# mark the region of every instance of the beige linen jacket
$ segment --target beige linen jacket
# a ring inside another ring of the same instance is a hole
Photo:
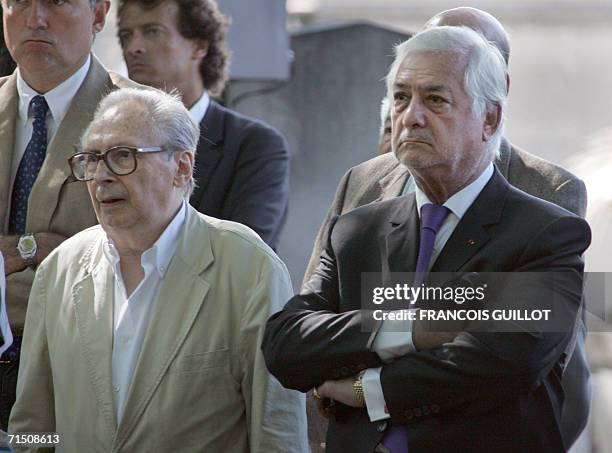
[[[103,256],[104,233],[100,226],[90,228],[65,241],[39,266],[30,297],[23,342],[16,403],[11,414],[9,428],[11,432],[57,432],[61,440],[55,451],[76,453],[119,452],[131,453],[159,451],[175,452],[307,452],[304,394],[284,389],[267,371],[260,348],[265,322],[271,313],[281,309],[293,293],[287,267],[253,231],[242,225],[205,216],[189,207],[185,225],[156,303],[129,389],[123,419],[117,423],[111,387],[111,358],[113,335],[113,278],[111,266]]]
[[[121,87],[138,85],[114,73],[109,73],[92,53],[91,65],[84,81],[75,96],[53,139],[49,144],[44,162],[30,194],[26,227],[27,232],[49,232],[70,236],[97,223],[97,220],[85,184],[73,180],[67,160],[74,152],[74,146],[80,142],[81,135],[92,120],[94,112],[101,98],[113,90]],[[15,126],[18,113],[18,95],[16,85],[16,73],[0,81],[0,232],[5,235],[8,222],[10,196],[10,177],[14,152]],[[7,302],[8,316],[13,327],[20,332],[24,322],[28,297],[34,273],[30,268],[23,271],[12,274],[7,277]]]

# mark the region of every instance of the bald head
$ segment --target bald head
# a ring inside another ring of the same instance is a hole
[[[510,50],[508,35],[500,22],[495,17],[488,13],[479,9],[468,7],[459,7],[444,11],[435,15],[425,24],[424,29],[440,26],[464,26],[472,29],[480,33],[489,41],[496,46],[508,65]]]

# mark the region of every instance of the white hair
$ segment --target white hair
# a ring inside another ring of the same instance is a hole
[[[124,103],[143,106],[148,110],[148,118],[152,135],[159,140],[161,146],[170,151],[188,151],[194,155],[194,160],[200,133],[198,125],[193,119],[181,101],[180,95],[173,93],[169,94],[157,89],[122,88],[112,92],[102,99],[96,110],[92,121],[82,136],[81,143],[82,147],[92,128],[108,110]],[[184,197],[189,198],[195,187],[195,182],[192,174]]]
[[[390,110],[391,104],[388,97],[384,96],[381,102],[380,111],[380,126],[379,137],[383,137],[385,130],[385,122],[389,119],[390,115]]]
[[[395,47],[395,58],[386,77],[387,97],[393,100],[393,87],[399,68],[410,52],[421,51],[444,51],[466,56],[469,60],[465,70],[463,82],[465,91],[472,100],[472,114],[474,118],[482,118],[493,109],[499,107],[501,111],[499,125],[488,141],[486,148],[495,157],[499,157],[499,148],[503,131],[507,98],[506,65],[503,57],[497,47],[486,40],[482,35],[467,27],[441,26],[422,31]]]

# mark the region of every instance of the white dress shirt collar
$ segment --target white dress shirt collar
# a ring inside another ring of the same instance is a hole
[[[210,99],[209,95],[205,89],[200,99],[188,110],[191,116],[197,124],[201,123],[207,111],[210,104]]]
[[[159,278],[164,279],[171,260],[175,253],[179,236],[185,220],[187,210],[185,201],[183,201],[180,209],[173,219],[150,249],[146,250],[142,255],[141,260],[142,265],[145,269],[151,266],[158,272]],[[104,254],[109,263],[115,268],[120,259],[116,248],[108,236],[106,236],[103,247]]]
[[[494,173],[494,166],[491,162],[480,175],[479,177],[458,192],[452,195],[443,205],[447,207],[460,220],[483,189]],[[417,205],[417,211],[420,218],[421,208],[424,204],[430,203],[434,204],[416,184],[416,188],[415,193]]]
[[[86,77],[91,63],[91,55],[89,55],[83,66],[61,84],[44,94],[45,99],[47,103],[55,125],[60,125],[73,99]],[[22,121],[28,120],[28,111],[31,99],[40,94],[31,88],[22,77],[18,68],[17,73],[17,90],[19,98],[19,116]]]

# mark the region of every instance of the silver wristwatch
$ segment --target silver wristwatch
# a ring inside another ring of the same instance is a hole
[[[23,259],[27,266],[32,267],[36,265],[36,261],[35,258],[37,250],[37,244],[34,235],[35,234],[27,233],[20,237],[18,242],[17,249],[22,259]]]

